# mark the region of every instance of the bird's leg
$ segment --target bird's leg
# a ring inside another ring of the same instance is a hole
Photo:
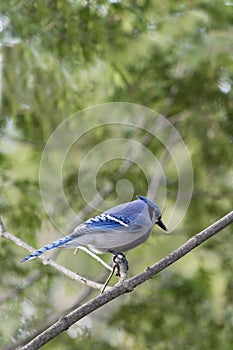
[[[129,268],[128,263],[128,262],[125,255],[122,253],[115,253],[113,257],[113,269],[117,277],[118,276],[120,278],[120,282],[121,281],[127,278],[127,272]]]
[[[127,279],[127,272],[129,268],[128,262],[126,256],[122,253],[118,253],[112,252],[113,256],[113,267],[112,271],[109,276],[105,283],[103,288],[101,292],[101,294],[103,293],[105,289],[113,275],[115,273],[116,276],[119,277],[119,282],[123,281],[123,280]]]

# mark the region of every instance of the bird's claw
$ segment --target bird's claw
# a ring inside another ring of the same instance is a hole
[[[122,272],[123,274],[127,273],[127,272],[129,268],[128,262],[126,256],[122,253],[116,253],[113,257],[113,269],[117,277],[122,277]]]

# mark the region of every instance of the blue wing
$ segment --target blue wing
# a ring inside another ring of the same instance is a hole
[[[109,231],[109,230],[126,229],[129,227],[132,220],[129,218],[125,216],[119,215],[113,215],[108,213],[104,213],[97,216],[86,221],[84,224],[85,225],[87,230],[90,229],[96,229],[97,231],[102,230],[100,231],[104,230]]]

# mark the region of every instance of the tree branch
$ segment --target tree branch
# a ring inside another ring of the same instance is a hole
[[[76,308],[77,308],[82,305],[82,304],[91,294],[96,293],[94,289],[86,285],[82,287],[82,289],[77,298],[73,304],[65,309],[62,310],[57,313],[52,313],[31,333],[23,338],[19,338],[18,340],[13,343],[4,344],[1,349],[2,350],[11,350],[20,349],[20,347],[29,342],[41,333],[43,332],[53,324],[59,320],[64,314],[69,313]],[[102,274],[98,280],[98,282],[103,283],[105,282],[108,274],[108,270],[104,270],[103,274]]]
[[[39,256],[39,257],[44,265],[49,265],[53,267],[67,276],[71,279],[79,282],[95,289],[102,290],[102,289],[104,285],[87,279],[84,277],[70,270],[59,264],[53,260],[49,259],[44,256]],[[9,232],[6,231],[2,221],[0,218],[0,236],[13,242],[17,245],[21,247],[22,247],[32,253],[35,249],[20,239]],[[110,288],[109,286],[108,289]]]
[[[233,222],[233,211],[222,218],[204,230],[194,236],[181,246],[172,252],[152,266],[147,268],[139,274],[127,280],[122,281],[121,283],[111,289],[89,301],[61,318],[46,330],[20,349],[21,350],[36,350],[67,329],[76,322],[92,312],[123,294],[133,291],[134,288],[151,278],[184,256],[189,252]]]

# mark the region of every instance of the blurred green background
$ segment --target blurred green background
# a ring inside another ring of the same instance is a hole
[[[183,221],[171,235],[162,234],[158,228],[148,242],[127,254],[130,265],[130,275],[136,274],[177,247],[190,237],[232,210],[233,97],[232,92],[233,66],[233,4],[232,0],[220,1],[201,0],[191,1],[48,1],[10,1],[0,3],[0,103],[1,110],[0,133],[0,210],[7,230],[37,248],[59,237],[61,233],[51,223],[44,209],[40,196],[39,167],[42,153],[50,135],[69,116],[87,107],[108,102],[130,102],[148,107],[165,116],[177,129],[184,141],[191,156],[194,174],[194,187],[191,203]],[[95,312],[46,345],[43,349],[159,349],[232,349],[233,337],[233,290],[232,227],[228,228],[169,268],[128,295],[124,296]],[[69,309],[96,295],[47,266],[43,266],[38,259],[22,266],[19,261],[28,253],[11,242],[1,239],[0,244],[1,273],[0,294],[0,343],[3,349],[14,349]],[[86,152],[105,140],[115,137],[115,130],[96,129],[81,139],[79,147],[80,153],[75,148],[69,159],[63,179],[64,191],[72,208],[78,213],[86,206],[77,183],[77,169]],[[101,167],[96,178],[97,189],[110,188],[104,195],[110,200],[117,198],[116,185],[122,177],[133,184],[134,195],[147,193],[147,185],[142,171],[134,164],[120,172],[121,160],[114,160]],[[81,251],[75,258],[70,251],[62,251],[57,257],[58,262],[75,271],[97,281],[103,275],[103,268]],[[164,216],[174,207],[178,187],[175,170],[164,163],[166,176],[167,194]],[[117,137],[133,138],[142,143],[146,134],[124,129],[118,130]],[[163,160],[164,148],[152,139],[145,146]],[[61,222],[69,228],[68,219],[58,203],[52,210],[59,210]],[[88,127],[89,121],[85,118],[79,122]],[[144,119],[144,126],[152,128]],[[95,212],[88,212],[87,218]]]

